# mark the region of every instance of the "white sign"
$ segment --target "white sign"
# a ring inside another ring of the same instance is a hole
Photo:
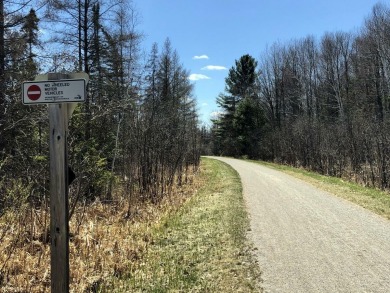
[[[86,83],[85,79],[63,79],[65,80],[39,81],[23,82],[23,104],[37,104],[60,103],[71,103],[84,102],[86,94]]]

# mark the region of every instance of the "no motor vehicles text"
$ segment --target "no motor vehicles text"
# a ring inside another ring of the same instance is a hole
[[[54,96],[63,95],[63,91],[59,90],[58,91],[58,87],[66,87],[70,86],[70,83],[52,82],[54,83],[46,83],[45,86],[45,95],[48,96],[52,95]]]

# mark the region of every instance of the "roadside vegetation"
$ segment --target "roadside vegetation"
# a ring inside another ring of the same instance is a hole
[[[317,187],[361,206],[375,213],[388,219],[390,219],[390,196],[388,192],[375,188],[362,186],[361,184],[355,183],[341,178],[322,175],[302,168],[296,168],[284,165],[266,162],[252,161],[284,172],[290,175],[310,183]]]
[[[113,279],[111,284],[103,287],[101,292],[260,292],[259,286],[260,273],[252,255],[251,245],[246,241],[246,233],[249,224],[243,200],[240,180],[237,173],[227,165],[218,161],[204,158],[198,185],[199,189],[193,197],[187,201],[177,213],[169,214],[150,228],[149,234],[151,239],[148,250],[142,260],[132,263],[129,272],[125,277]]]
[[[235,171],[223,163],[209,159],[203,159],[199,170],[187,179],[189,184],[172,188],[171,194],[165,196],[159,202],[134,200],[130,203],[122,197],[120,189],[113,193],[113,201],[107,202],[97,200],[87,205],[79,204],[75,209],[70,225],[70,270],[71,292],[259,292],[257,287],[260,276],[257,266],[251,253],[252,249],[246,238],[246,232],[249,224],[244,205],[239,177]],[[46,210],[31,210],[27,205],[15,211],[8,210],[0,220],[1,239],[0,244],[0,266],[0,292],[48,292],[50,287],[50,246],[44,225],[50,220]]]
[[[0,0],[0,41],[0,292],[47,292],[50,285],[50,219],[49,128],[47,107],[43,105],[25,106],[21,101],[23,82],[48,72],[74,73],[85,71],[89,76],[85,102],[78,104],[71,117],[67,134],[68,161],[75,178],[69,188],[70,232],[70,259],[72,292],[94,291],[102,281],[113,275],[120,276],[125,272],[130,262],[139,260],[150,243],[149,228],[164,215],[175,210],[192,192],[192,181],[199,168],[200,158],[200,130],[192,84],[177,52],[168,38],[163,44],[154,44],[149,48],[143,48],[143,36],[138,26],[140,16],[131,1],[87,1],[76,5],[70,1],[45,2],[36,9],[35,1],[17,1],[9,5],[2,5],[4,1]]]

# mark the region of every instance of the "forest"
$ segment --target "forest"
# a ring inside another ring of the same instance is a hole
[[[75,109],[69,127],[69,164],[77,177],[71,186],[71,196],[77,201],[92,201],[97,197],[110,201],[114,186],[119,184],[129,197],[135,196],[148,200],[157,200],[167,193],[173,185],[185,183],[187,174],[198,167],[200,154],[198,120],[192,85],[188,79],[188,72],[183,66],[169,39],[160,47],[155,43],[147,54],[142,47],[142,35],[138,30],[139,16],[129,1],[66,1],[58,0],[45,2],[36,10],[26,10],[32,3],[22,1],[18,3],[1,0],[0,7],[1,15],[0,33],[0,215],[8,209],[20,206],[27,202],[35,206],[48,203],[48,120],[47,105],[26,106],[21,103],[21,84],[25,81],[33,80],[36,75],[47,72],[65,73],[70,72],[86,72],[89,78],[86,101]]]
[[[129,270],[135,259],[139,259],[148,243],[148,221],[153,221],[169,210],[166,200],[172,201],[171,193],[179,194],[198,170],[200,161],[200,131],[192,84],[188,78],[189,73],[182,65],[179,55],[168,38],[163,44],[153,44],[151,48],[143,48],[143,34],[139,29],[140,16],[130,0],[89,0],[79,1],[57,0],[50,1],[0,0],[0,251],[0,292],[45,292],[50,288],[50,226],[49,121],[47,105],[22,105],[22,83],[32,81],[38,74],[83,72],[89,75],[85,101],[77,105],[70,120],[67,138],[68,160],[74,179],[69,188],[70,274],[72,290],[94,292],[105,276],[119,276]],[[122,245],[124,237],[129,237],[127,245]],[[120,254],[111,252],[121,247]]]
[[[204,151],[221,155],[268,160],[312,170],[326,175],[340,177],[355,181],[367,186],[389,190],[390,183],[390,8],[383,4],[376,4],[360,29],[355,33],[339,32],[327,32],[320,38],[309,36],[283,44],[275,43],[262,53],[257,60],[250,55],[243,55],[228,72],[225,91],[216,99],[221,109],[220,115],[214,120],[211,131],[204,131]]]

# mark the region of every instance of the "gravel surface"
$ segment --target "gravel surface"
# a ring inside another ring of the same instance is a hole
[[[237,170],[242,180],[244,195],[251,221],[250,237],[255,245],[263,280],[262,285],[264,292],[308,292],[390,292],[390,221],[389,221],[347,201],[320,190],[305,182],[275,170],[252,163],[233,159],[212,157],[227,163]]]

